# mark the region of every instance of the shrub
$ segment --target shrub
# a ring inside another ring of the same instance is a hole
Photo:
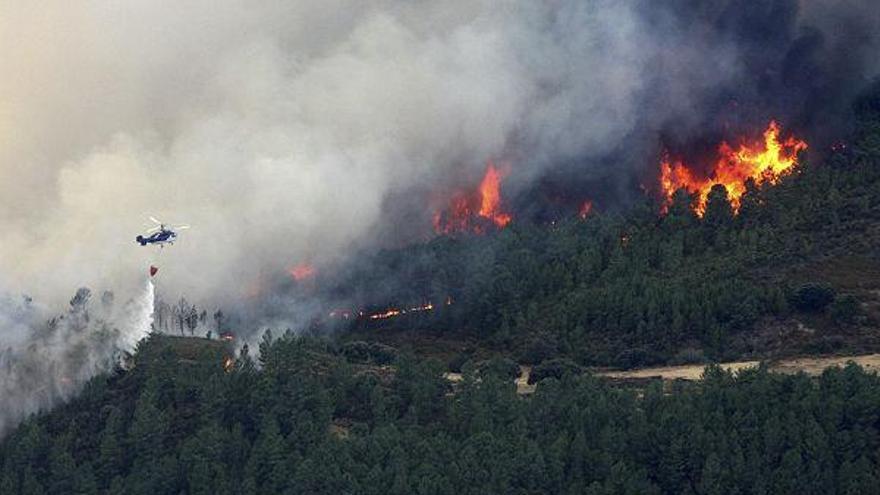
[[[353,342],[348,342],[342,345],[341,352],[350,362],[364,363],[369,361],[370,357],[369,343],[362,341],[351,341]]]
[[[835,293],[833,289],[827,285],[816,283],[808,283],[802,285],[795,290],[791,296],[791,303],[797,310],[808,312],[818,312],[823,310],[834,301]]]
[[[663,362],[663,358],[653,351],[645,348],[634,348],[627,349],[619,353],[615,358],[615,365],[625,369],[648,366],[658,364]]]
[[[364,363],[372,362],[379,365],[390,364],[396,360],[398,352],[396,348],[379,343],[370,343],[362,341],[353,341],[342,344],[341,351],[349,362]]]
[[[522,363],[532,365],[538,364],[547,359],[553,358],[558,355],[559,351],[558,345],[555,339],[551,336],[546,336],[542,335],[531,339],[525,346],[520,354],[519,359]]]
[[[670,364],[677,365],[700,364],[707,362],[706,357],[702,349],[688,347],[683,349],[676,353],[670,361]]]
[[[380,365],[391,364],[398,358],[398,350],[393,347],[379,343],[371,343],[369,349],[370,355],[373,362]]]
[[[856,319],[861,313],[861,309],[859,301],[853,295],[845,295],[839,298],[836,298],[830,307],[830,316],[838,323],[850,324],[854,323]]]
[[[811,354],[828,354],[840,351],[845,345],[845,341],[843,337],[839,336],[826,336],[808,343],[804,347],[804,351],[805,351]]]
[[[528,384],[534,384],[546,378],[553,378],[560,379],[565,376],[571,374],[581,374],[582,368],[572,361],[564,358],[558,358],[545,361],[533,368],[529,377]]]
[[[507,379],[515,379],[521,375],[521,371],[519,365],[514,361],[508,358],[499,357],[484,361],[477,364],[477,370],[482,374],[492,374]]]
[[[471,360],[472,356],[471,352],[459,352],[448,361],[447,366],[448,371],[455,373],[461,373],[464,366],[467,362]]]

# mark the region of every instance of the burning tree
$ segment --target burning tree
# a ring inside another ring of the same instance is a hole
[[[770,121],[760,140],[749,141],[744,139],[736,148],[723,141],[717,148],[718,159],[709,168],[707,172],[703,173],[679,159],[673,159],[667,155],[661,161],[660,189],[664,197],[664,210],[668,210],[676,190],[684,189],[694,194],[696,198],[694,209],[702,217],[706,210],[709,193],[715,185],[722,185],[726,190],[735,213],[739,210],[741,198],[746,191],[746,182],[750,179],[758,183],[775,183],[797,165],[798,154],[808,147],[806,142],[792,136],[780,139],[781,128],[776,121]]]
[[[501,182],[507,173],[507,167],[497,168],[491,160],[487,163],[486,171],[477,190],[469,192],[458,192],[454,194],[445,210],[439,210],[434,213],[433,224],[435,232],[442,234],[449,234],[457,232],[470,232],[481,234],[493,228],[503,228],[509,224],[513,216],[502,208]]]

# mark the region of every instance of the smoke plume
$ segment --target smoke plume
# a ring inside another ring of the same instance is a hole
[[[138,341],[147,335],[151,328],[154,297],[154,285],[147,279],[138,293],[121,307],[116,307],[112,293],[105,293],[97,304],[91,302],[91,291],[83,288],[77,291],[67,312],[47,320],[40,319],[44,312],[27,297],[19,301],[0,300],[0,321],[6,331],[12,330],[17,340],[0,349],[0,435],[26,415],[45,409],[77,392],[87,380],[99,372],[107,370],[119,362],[125,352],[131,352]]]
[[[512,165],[505,191],[516,211],[541,210],[542,197],[562,196],[578,204],[589,196],[601,207],[621,206],[639,194],[638,182],[652,173],[663,146],[685,154],[728,133],[765,125],[770,116],[820,142],[841,130],[851,98],[877,71],[868,55],[876,52],[880,11],[868,1],[726,0],[630,0],[446,1],[356,0],[243,2],[140,0],[113,2],[90,0],[69,5],[6,1],[0,21],[0,74],[0,221],[5,228],[0,250],[0,294],[29,293],[46,308],[60,308],[78,287],[124,291],[152,265],[160,266],[156,289],[166,301],[185,295],[215,307],[260,293],[267,282],[300,262],[321,266],[344,258],[353,249],[420,238],[430,233],[431,208],[462,184],[476,184],[488,158],[499,158]],[[29,308],[5,303],[0,307],[0,346],[17,355],[45,342],[32,336],[42,323],[28,320]],[[192,224],[175,245],[162,250],[133,243],[151,214],[167,222]],[[50,340],[62,357],[89,333],[58,329]],[[141,321],[117,321],[122,335],[140,336]],[[0,409],[12,407],[5,393]]]
[[[815,133],[840,114],[847,97],[874,72],[863,60],[876,47],[877,15],[868,2],[812,1],[802,8],[796,0],[648,2],[644,1],[422,2],[336,0],[329,2],[267,2],[257,6],[241,3],[133,1],[46,8],[37,2],[7,6],[0,27],[5,47],[0,85],[0,219],[7,228],[0,255],[6,289],[25,289],[40,299],[59,304],[78,286],[110,286],[155,262],[171,295],[237,298],[264,273],[272,273],[293,264],[341,256],[354,244],[367,242],[393,218],[409,218],[418,230],[429,226],[429,207],[407,196],[414,191],[433,191],[478,177],[488,157],[507,157],[512,163],[511,188],[523,190],[560,166],[581,178],[612,177],[618,191],[648,164],[655,166],[658,138],[679,145],[735,125],[765,123],[768,115]],[[194,225],[174,248],[163,251],[135,246],[132,238],[144,229],[147,215]]]

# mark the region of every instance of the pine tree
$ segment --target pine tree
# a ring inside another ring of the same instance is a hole
[[[104,429],[102,432],[99,447],[99,456],[96,463],[96,473],[99,484],[104,487],[109,487],[111,482],[121,471],[124,460],[124,451],[121,443],[124,433],[122,421],[122,413],[117,407],[111,409],[106,421]]]
[[[284,443],[277,422],[272,415],[266,415],[261,423],[259,435],[254,445],[246,471],[247,475],[257,481],[262,492],[267,493],[283,493],[286,486],[288,468],[286,460],[287,458]]]
[[[49,457],[49,480],[48,493],[53,494],[68,494],[73,492],[74,480],[76,469],[76,463],[72,456],[61,442],[54,442]]]
[[[727,189],[722,185],[716,183],[710,190],[707,196],[706,208],[703,219],[705,224],[715,230],[726,227],[731,225],[733,220],[733,210],[728,195]]]

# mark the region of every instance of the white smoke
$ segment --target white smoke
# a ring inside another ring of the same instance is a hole
[[[778,0],[778,10],[730,0],[705,1],[699,8],[663,6],[661,2],[606,0],[451,0],[440,2],[390,0],[268,1],[263,2],[138,0],[122,2],[90,1],[48,6],[38,2],[4,2],[0,23],[0,74],[0,220],[5,230],[0,249],[0,289],[31,292],[41,300],[58,303],[79,286],[114,287],[153,261],[160,265],[165,297],[222,303],[237,299],[265,277],[307,260],[317,265],[369,240],[388,217],[384,200],[401,191],[424,191],[443,182],[477,177],[488,158],[504,156],[514,147],[519,181],[539,174],[546,164],[575,159],[591,168],[591,159],[621,148],[634,130],[647,134],[671,122],[679,133],[704,125],[704,110],[717,95],[712,89],[738,83],[756,49],[715,33],[720,21],[743,11],[763,22],[804,2]],[[822,1],[803,9],[804,25],[834,9],[835,19],[864,18],[858,46],[872,47],[878,21],[870,2]],[[133,238],[144,230],[147,216],[193,225],[173,248],[161,253],[134,245]],[[846,40],[836,22],[822,22],[830,49]],[[424,230],[429,231],[430,211],[424,208]],[[781,32],[769,42],[797,34]]]
[[[244,2],[137,0],[118,3],[90,0],[73,5],[4,1],[0,21],[0,74],[0,220],[5,228],[0,250],[0,293],[29,293],[48,310],[17,304],[0,306],[0,431],[19,418],[69,396],[90,377],[111,365],[118,351],[130,349],[148,330],[153,298],[151,284],[121,309],[74,307],[52,325],[44,323],[79,286],[124,293],[132,275],[157,264],[163,299],[174,302],[183,295],[212,310],[259,289],[265,280],[304,260],[318,266],[368,239],[383,218],[383,202],[391,193],[481,170],[487,158],[504,153],[515,135],[535,143],[535,156],[605,150],[630,128],[636,111],[631,94],[640,88],[642,61],[650,56],[639,41],[639,23],[630,6],[615,2],[456,0],[445,2],[362,1],[358,0]],[[150,214],[166,222],[192,224],[175,245],[165,249],[137,246],[133,239],[147,228]]]
[[[110,369],[127,353],[133,351],[136,343],[147,335],[151,328],[154,300],[154,288],[151,281],[147,280],[134,297],[120,307],[116,307],[110,295],[105,293],[100,302],[92,302],[90,290],[81,289],[71,302],[70,309],[64,314],[45,320],[46,314],[27,299],[14,303],[7,299],[2,301],[3,323],[7,329],[17,330],[17,341],[5,341],[0,351],[0,435],[24,417],[67,399],[80,390],[84,383],[97,374]]]
[[[5,289],[26,290],[43,300],[59,302],[78,286],[112,287],[153,261],[159,265],[167,299],[235,300],[266,273],[276,273],[304,260],[319,264],[369,237],[383,217],[383,201],[391,192],[483,170],[486,159],[504,153],[514,135],[534,143],[534,157],[608,151],[630,128],[637,112],[632,94],[640,89],[643,62],[650,54],[640,40],[640,22],[628,5],[617,2],[510,2],[459,0],[443,3],[339,0],[328,2],[188,2],[183,4],[142,0],[117,4],[95,1],[49,9],[26,2],[8,6],[0,20],[0,41],[9,49],[0,64],[0,222],[7,226],[0,252]],[[135,245],[133,238],[144,230],[148,215],[193,226],[173,248],[160,252]]]

